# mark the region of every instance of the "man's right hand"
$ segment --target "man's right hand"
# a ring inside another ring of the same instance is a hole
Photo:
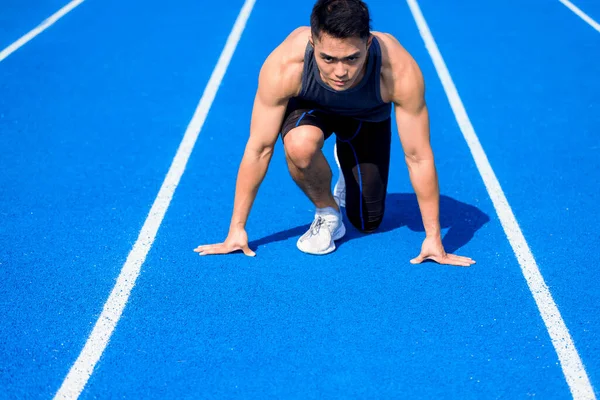
[[[246,231],[243,229],[230,230],[227,239],[222,243],[205,245],[201,245],[193,250],[201,255],[222,254],[227,254],[235,251],[240,250],[247,256],[255,256],[255,253],[248,246],[248,237]]]

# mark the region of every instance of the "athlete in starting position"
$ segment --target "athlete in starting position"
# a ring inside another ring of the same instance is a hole
[[[229,253],[240,249],[248,256],[256,255],[249,247],[245,226],[259,187],[266,173],[277,139],[281,133],[290,175],[316,207],[315,217],[309,230],[298,239],[297,246],[301,251],[312,254],[327,254],[336,249],[335,241],[343,237],[346,232],[340,207],[345,207],[348,220],[362,232],[375,232],[383,219],[388,180],[391,142],[391,113],[393,104],[399,134],[412,184],[416,194],[426,235],[419,255],[410,261],[417,264],[427,259],[443,264],[469,266],[475,262],[470,258],[446,253],[442,244],[439,217],[439,187],[429,135],[429,118],[424,96],[424,79],[416,62],[392,35],[371,30],[368,6],[360,0],[318,0],[313,8],[309,27],[296,28],[268,57],[261,68],[252,114],[250,134],[238,173],[233,213],[228,236],[223,243],[199,246],[194,250],[201,255]],[[336,139],[334,156],[342,172],[332,194],[332,172],[321,150],[325,140],[334,133]]]

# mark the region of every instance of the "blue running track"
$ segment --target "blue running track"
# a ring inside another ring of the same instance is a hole
[[[441,187],[441,220],[446,251],[474,258],[478,262],[470,268],[408,263],[418,252],[425,235],[398,139],[393,141],[390,183],[385,220],[379,232],[366,236],[351,228],[334,253],[319,258],[298,252],[295,242],[311,223],[314,209],[289,177],[280,141],[246,227],[256,258],[240,254],[200,257],[192,251],[197,245],[224,241],[230,221],[237,170],[246,142],[259,69],[268,53],[296,27],[308,24],[313,1],[257,0],[172,200],[113,335],[80,395],[80,399],[107,398],[347,398],[568,399],[574,396],[538,308],[407,4],[401,1],[370,1],[374,29],[394,34],[416,59],[425,74],[433,144]],[[219,3],[184,0],[174,2],[87,0],[0,63],[0,398],[53,398],[82,350],[146,219],[244,2]],[[536,0],[495,2],[422,0],[418,1],[480,141],[576,347],[595,396],[600,395],[600,275],[597,254],[600,241],[600,33],[557,0]],[[58,0],[21,2],[10,0],[0,3],[0,52],[66,4]],[[600,5],[592,0],[575,1],[594,21],[600,21]],[[326,141],[324,152],[333,164],[333,141]]]

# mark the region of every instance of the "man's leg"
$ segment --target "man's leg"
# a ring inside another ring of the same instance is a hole
[[[339,212],[339,208],[334,199],[331,190],[332,171],[326,159],[321,150],[324,142],[324,134],[322,130],[316,126],[306,125],[302,125],[294,128],[285,135],[284,140],[284,145],[288,167],[291,175],[294,181],[314,204],[318,208],[332,207]]]
[[[367,233],[375,231],[381,223],[384,215],[388,181],[391,143],[391,120],[378,123],[357,122],[354,129],[350,135],[342,136],[338,134],[336,143],[337,155],[345,181],[346,191],[345,200],[347,217],[356,228]]]
[[[334,241],[344,236],[345,228],[339,208],[335,201],[331,192],[331,184],[332,174],[331,169],[322,152],[323,142],[331,133],[324,132],[322,121],[310,110],[299,109],[293,111],[287,115],[282,128],[282,135],[288,168],[293,179],[316,207],[315,217],[309,230],[299,238],[297,245],[301,251],[312,254],[326,254],[334,251],[336,247]]]

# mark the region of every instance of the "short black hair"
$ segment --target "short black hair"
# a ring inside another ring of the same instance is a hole
[[[371,29],[371,21],[369,11],[367,6],[362,0],[317,0],[313,8],[310,19],[312,36],[319,39],[322,32],[338,39],[343,39],[355,37],[365,40],[369,38]]]

